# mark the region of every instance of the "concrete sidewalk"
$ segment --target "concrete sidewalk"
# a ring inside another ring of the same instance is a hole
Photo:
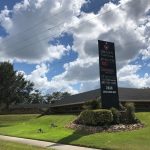
[[[44,141],[34,140],[22,138],[13,137],[0,135],[0,140],[3,140],[15,142],[26,144],[27,144],[40,147],[48,148],[52,148],[56,150],[97,150],[99,149],[89,148],[76,146],[61,144],[49,142]]]

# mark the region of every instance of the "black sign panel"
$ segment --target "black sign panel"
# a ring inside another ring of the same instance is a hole
[[[101,91],[102,107],[105,108],[110,108],[112,107],[119,108],[119,104],[118,87],[117,82],[116,67],[115,52],[114,43],[103,41],[98,41],[99,51],[99,56],[100,74]]]

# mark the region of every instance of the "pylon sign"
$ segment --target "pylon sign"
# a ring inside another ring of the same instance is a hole
[[[99,58],[100,74],[100,78],[101,92],[102,108],[110,108],[112,107],[119,108],[119,102],[118,89],[117,78],[116,71],[116,67],[115,50],[114,43],[105,41],[102,41],[98,40],[99,54]]]

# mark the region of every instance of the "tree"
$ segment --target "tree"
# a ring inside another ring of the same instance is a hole
[[[71,94],[67,92],[63,92],[62,95],[63,98],[69,96],[71,96]]]
[[[45,97],[46,101],[44,101],[48,104],[50,104],[52,100],[52,95],[50,94],[46,94]]]
[[[28,99],[28,103],[33,104],[40,104],[44,103],[44,96],[42,96],[41,92],[39,90],[35,90],[34,92],[30,94],[30,98]]]
[[[24,78],[23,74],[19,73],[15,71],[12,64],[8,62],[2,62],[4,63],[0,63],[0,103],[1,103],[5,104],[5,108],[8,109],[9,109],[10,104],[14,103],[18,103],[24,101],[29,98],[30,93],[33,89],[33,83],[32,83]]]
[[[83,106],[83,110],[84,108],[85,110],[87,109],[91,110],[89,109],[93,110],[96,109],[100,109],[101,108],[101,104],[99,96],[98,98],[94,100],[86,101]]]
[[[61,100],[62,98],[72,95],[70,93],[66,92],[54,92],[51,94],[47,94],[46,96],[47,98],[46,99],[47,103],[50,103],[57,100]]]

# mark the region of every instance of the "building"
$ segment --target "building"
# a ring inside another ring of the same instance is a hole
[[[100,97],[100,89],[95,89],[97,90],[86,91],[88,92],[80,93],[75,95],[64,97],[63,99],[52,102],[54,103],[48,104],[20,104],[11,106],[12,113],[13,112],[15,112],[20,113],[18,112],[27,113],[41,113],[48,109],[49,109],[50,112],[57,113],[77,113],[83,110],[82,109],[83,104],[87,101],[96,99]],[[127,102],[133,102],[135,105],[137,111],[150,111],[150,89],[144,89],[126,88],[119,88],[119,101],[123,104]]]
[[[70,113],[71,112],[80,112],[82,109],[83,104],[87,101],[96,99],[100,97],[100,89],[95,89],[97,90],[94,90],[78,94],[66,97],[65,96],[62,100],[56,101],[55,102],[51,104],[50,109],[51,107],[52,112],[58,112],[56,113],[66,112]],[[132,102],[135,104],[136,110],[140,111],[150,111],[150,89],[144,89],[126,88],[120,88],[118,89],[119,95],[119,101],[123,104],[125,104],[127,102]]]

